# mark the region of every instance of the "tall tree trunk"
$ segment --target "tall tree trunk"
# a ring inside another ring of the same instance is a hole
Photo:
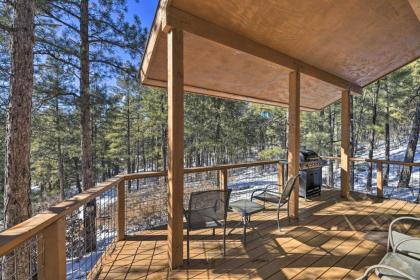
[[[147,161],[146,157],[145,144],[145,140],[142,140],[141,144],[142,146],[142,155],[143,167],[143,171],[147,171]]]
[[[136,173],[140,172],[140,140],[137,140],[136,147]],[[140,185],[140,181],[138,178],[136,181],[136,189],[139,190]],[[138,135],[140,135],[139,131],[139,127],[138,130]]]
[[[55,111],[56,119],[55,117],[56,133],[57,157],[58,175],[60,194],[60,200],[64,200],[65,198],[65,186],[64,169],[64,165],[62,149],[61,130],[59,104],[58,93],[55,99]]]
[[[405,153],[404,162],[412,162],[414,161],[420,130],[420,85],[416,92],[417,94],[416,109],[409,138],[408,141],[407,148]],[[400,174],[399,182],[398,183],[398,187],[408,187],[410,182],[412,167],[404,166]],[[416,198],[419,202],[420,197]]]
[[[359,121],[357,122],[355,121],[355,128],[353,150],[354,148],[354,155],[357,155],[358,150],[358,146],[360,137],[360,133],[362,125],[363,116],[365,107],[365,103],[364,101],[365,95],[361,97],[361,100],[359,104],[359,111],[357,115],[359,116]]]
[[[324,110],[321,110],[319,113],[318,130],[320,133],[324,133],[324,117],[325,113]],[[319,152],[320,150],[321,152],[321,148],[323,145],[323,141],[322,137],[318,137],[317,142]]]
[[[378,96],[380,88],[380,81],[379,79],[376,83],[376,89],[374,93],[373,92],[372,115],[372,127],[369,139],[369,149],[368,158],[371,159],[373,158],[373,154],[375,141],[375,137],[376,131],[375,129],[377,117],[377,108]],[[372,187],[372,178],[373,164],[369,162],[367,178],[367,183],[366,187],[369,193],[371,191]]]
[[[167,135],[166,122],[162,122],[161,125],[161,145],[162,165],[162,170],[166,170],[167,166]],[[165,111],[164,104],[165,100],[165,96],[163,94],[161,97],[161,112],[163,115]]]
[[[385,128],[384,126],[385,134],[385,160],[390,160],[390,114],[389,110],[390,106],[389,101],[389,93],[388,82],[389,81],[385,80],[385,96],[386,101],[385,122]],[[386,164],[385,167],[383,182],[383,185],[386,186],[388,185],[389,175],[389,164]]]
[[[93,187],[92,153],[92,134],[90,100],[89,83],[89,52],[88,29],[89,20],[88,19],[88,0],[81,0],[80,9],[80,36],[81,40],[80,57],[81,68],[80,79],[80,97],[81,119],[81,163],[82,183],[83,191]]]
[[[334,118],[333,105],[329,107],[328,115],[329,133],[329,151],[330,155],[334,156],[334,146],[333,148],[334,142]],[[334,187],[334,163],[331,159],[329,162],[329,171],[328,184],[330,187]]]
[[[350,119],[350,148],[349,146],[350,154],[350,158],[355,156],[355,149],[354,144],[355,140],[354,133],[355,128],[354,125],[354,99],[352,95],[350,95],[350,113],[349,111]],[[350,186],[351,190],[354,190],[354,161],[350,161],[350,167],[349,165],[350,171]]]
[[[80,5],[80,37],[81,41],[80,50],[80,63],[81,67],[80,76],[80,100],[81,122],[81,163],[82,185],[83,190],[87,190],[93,187],[93,174],[92,151],[92,134],[90,101],[89,62],[89,50],[88,29],[89,21],[88,12],[89,0],[81,0]],[[96,249],[96,229],[95,225],[96,207],[96,201],[92,200],[86,204],[83,211],[84,215],[85,241],[85,248],[86,252],[90,252]]]
[[[80,173],[79,162],[79,160],[76,156],[73,160],[75,171],[75,180],[76,188],[79,194],[80,193],[82,192],[82,187],[81,185],[79,173]]]
[[[31,179],[30,160],[31,128],[32,95],[33,89],[33,56],[34,34],[34,22],[35,0],[17,0],[13,2],[13,30],[11,33],[11,63],[10,92],[7,116],[6,131],[6,148],[5,171],[4,200],[4,226],[8,228],[20,223],[27,219],[31,216],[31,206],[30,195]],[[30,275],[29,266],[29,252],[27,248],[14,250],[14,257],[9,258],[7,262],[3,262],[2,279],[8,279],[11,277],[18,279],[28,279]],[[10,256],[6,256],[3,260],[5,261]]]
[[[127,161],[126,163],[127,173],[131,173],[132,172],[131,165],[131,127],[130,108],[131,104],[130,103],[130,94],[128,90],[126,95],[127,105],[127,115],[126,119],[127,123],[126,122],[127,128]],[[131,192],[131,180],[128,180],[128,191]]]

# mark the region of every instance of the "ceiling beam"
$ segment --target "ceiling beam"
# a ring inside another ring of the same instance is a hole
[[[184,84],[184,88],[186,92],[196,93],[197,94],[220,98],[238,101],[238,100],[242,101],[274,106],[287,108],[289,103],[284,102],[280,102],[248,96],[240,95],[233,93],[217,91],[204,88],[192,85]],[[145,78],[142,84],[155,87],[166,88],[168,82],[149,78]],[[311,112],[319,111],[321,109],[302,106],[300,108],[302,111]]]
[[[337,76],[280,52],[259,43],[253,41],[247,38],[224,28],[202,19],[182,11],[173,7],[167,7],[162,16],[161,27],[164,32],[168,32],[172,28],[179,28],[188,32],[251,55],[258,57],[285,67],[292,71],[296,71],[313,77],[341,88],[346,90],[350,90],[354,93],[362,94],[362,87]]]
[[[156,49],[159,32],[161,32],[161,22],[166,9],[171,5],[172,0],[160,0],[158,7],[156,11],[152,26],[151,27],[146,45],[146,49],[142,58],[140,69],[139,72],[140,80],[142,83],[147,76],[150,68],[150,63],[153,56],[156,51]]]

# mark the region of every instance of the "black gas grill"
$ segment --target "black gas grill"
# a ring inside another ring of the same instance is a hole
[[[325,165],[325,161],[321,159],[315,151],[309,150],[304,149],[300,151],[300,172],[299,170],[300,178],[300,189],[299,194],[301,197],[308,198],[315,196],[319,196],[321,191],[322,179],[322,167]]]

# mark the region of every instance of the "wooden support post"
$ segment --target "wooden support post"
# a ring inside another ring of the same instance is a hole
[[[125,213],[126,215],[125,208],[125,180],[121,180],[118,184],[117,187],[117,206],[118,204],[117,213],[117,222],[118,226],[117,233],[117,241],[121,241],[125,239],[125,218],[126,220]]]
[[[281,192],[283,191],[284,185],[284,171],[283,164],[282,162],[278,162],[277,164],[278,174],[277,172],[278,180],[278,191]]]
[[[170,269],[174,269],[183,264],[183,209],[184,177],[184,116],[184,100],[183,45],[183,30],[172,28],[167,35],[168,51],[168,114],[168,146],[169,150],[168,173],[168,256]]]
[[[223,168],[220,170],[219,171],[219,186],[221,190],[228,190],[228,182],[227,169]]]
[[[349,162],[350,126],[350,90],[346,90],[342,92],[342,99],[341,106],[342,104],[341,129],[341,196],[346,199],[348,198],[350,181]]]
[[[58,220],[52,224],[42,231],[43,247],[43,257],[44,261],[41,265],[44,267],[41,270],[43,275],[40,275],[40,279],[51,280],[57,280],[66,279],[66,261],[65,232],[65,218],[63,217]]]
[[[381,161],[377,161],[377,193],[377,197],[382,198],[383,198],[383,180],[382,167],[382,163]]]
[[[299,157],[300,147],[300,73],[295,71],[289,74],[289,100],[288,121],[289,125],[288,136],[288,179],[299,174],[299,163],[300,155]],[[289,204],[290,214],[292,218],[298,218],[299,200],[299,179],[298,179],[293,189],[290,199]]]

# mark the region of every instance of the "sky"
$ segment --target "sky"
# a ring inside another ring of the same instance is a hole
[[[146,27],[149,31],[153,21],[154,17],[157,6],[159,1],[157,0],[127,0],[128,10],[127,18],[130,22],[132,20],[134,15],[138,15],[140,18],[142,23],[142,27]]]

